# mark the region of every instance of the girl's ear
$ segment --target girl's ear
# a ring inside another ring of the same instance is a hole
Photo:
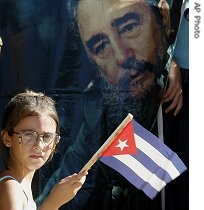
[[[12,145],[12,141],[8,133],[8,132],[3,130],[2,132],[1,130],[1,137],[5,146],[7,147],[11,147]]]
[[[158,6],[163,17],[163,21],[165,28],[165,32],[166,30],[167,37],[171,37],[170,36],[172,32],[171,24],[170,15],[170,9],[169,5],[166,0],[159,0]]]

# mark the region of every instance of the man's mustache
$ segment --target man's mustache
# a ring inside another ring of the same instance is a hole
[[[152,63],[145,61],[139,61],[135,58],[133,57],[129,57],[131,58],[128,58],[126,62],[120,66],[123,67],[123,68],[128,70],[132,70],[132,69],[137,71],[138,74],[142,74],[143,73],[147,70],[150,72],[153,72],[154,66]]]

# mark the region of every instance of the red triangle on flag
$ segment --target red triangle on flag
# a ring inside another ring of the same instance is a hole
[[[109,156],[127,154],[135,154],[137,153],[136,142],[134,135],[134,131],[132,121],[130,121],[125,128],[121,131],[110,145],[104,152],[102,155],[103,156]]]

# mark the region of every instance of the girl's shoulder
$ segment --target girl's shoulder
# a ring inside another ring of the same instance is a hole
[[[0,174],[0,192],[2,188],[3,189],[5,190],[2,192],[7,193],[9,194],[7,195],[10,195],[16,193],[23,193],[21,185],[16,179],[16,178],[10,175],[5,175],[1,176]]]
[[[0,192],[2,192],[0,198],[0,209],[22,209],[22,208],[27,202],[26,198],[23,191],[20,183],[13,177],[9,175],[3,175],[5,176],[0,176]]]
[[[19,183],[15,177],[16,176],[13,176],[11,171],[9,170],[3,169],[5,170],[1,170],[0,173],[0,184],[4,183],[11,180],[14,181],[18,182]]]
[[[13,180],[17,181],[13,176],[7,175],[1,176],[0,174],[0,182],[2,182],[8,180]]]

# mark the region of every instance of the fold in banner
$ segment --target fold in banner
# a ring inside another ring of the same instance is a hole
[[[122,175],[131,183],[137,188],[143,191],[146,195],[152,199],[160,192],[165,185],[173,180],[185,171],[187,168],[175,152],[174,152],[169,148],[158,138],[139,124],[133,119],[122,129],[122,130],[114,139],[107,149],[102,153],[99,159],[105,164],[119,172]]]

